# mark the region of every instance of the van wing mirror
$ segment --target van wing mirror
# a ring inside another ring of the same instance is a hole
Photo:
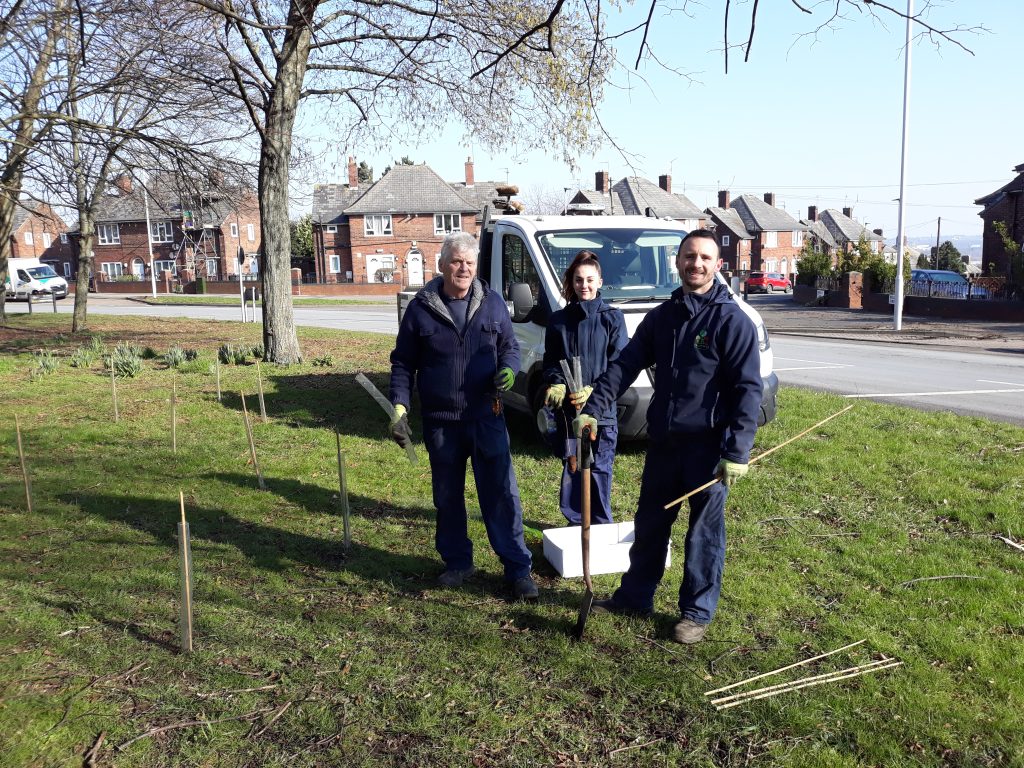
[[[509,288],[509,295],[512,305],[512,320],[515,322],[521,322],[525,320],[536,304],[531,288],[527,283],[512,283]]]

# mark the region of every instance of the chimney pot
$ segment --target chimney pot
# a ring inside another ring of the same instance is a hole
[[[730,205],[730,194],[728,190],[720,190],[718,193],[718,207],[725,209],[728,209]]]
[[[348,187],[354,189],[358,187],[358,171],[355,159],[353,156],[348,156]]]
[[[853,215],[853,211],[852,207],[844,207],[842,210],[843,215],[851,219]]]
[[[123,194],[130,194],[133,190],[133,185],[131,177],[127,173],[123,173],[116,176],[114,180],[115,185]]]
[[[808,206],[808,213],[807,217],[809,221],[817,221],[818,217],[818,211],[817,206]]]
[[[659,187],[668,193],[672,193],[672,182],[671,175],[659,175]]]
[[[610,175],[608,171],[598,171],[595,175],[595,187],[597,192],[604,194],[608,194],[610,190],[609,175]]]
[[[764,194],[763,198],[765,203],[775,208],[775,193],[770,192]]]
[[[473,187],[475,183],[474,172],[474,164],[471,157],[467,157],[465,164],[465,183],[467,187]]]
[[[874,234],[875,234],[881,237],[883,236],[883,229],[881,228],[877,228],[873,230]]]

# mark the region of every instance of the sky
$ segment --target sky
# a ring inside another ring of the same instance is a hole
[[[625,67],[614,76],[622,88],[608,90],[598,115],[627,158],[610,145],[570,166],[541,152],[512,154],[476,146],[454,125],[432,141],[392,146],[389,151],[360,153],[360,148],[331,145],[310,182],[345,182],[345,157],[368,161],[377,177],[385,167],[404,155],[429,165],[448,181],[462,181],[466,157],[473,157],[476,180],[510,181],[521,189],[563,194],[565,187],[593,189],[595,172],[608,169],[613,180],[636,174],[656,182],[660,174],[671,174],[673,192],[682,192],[701,208],[717,204],[717,190],[729,190],[730,195],[776,193],[776,204],[800,219],[811,204],[823,209],[852,207],[856,219],[894,240],[897,230],[903,112],[905,21],[880,9],[881,21],[854,10],[817,36],[807,35],[829,15],[830,2],[801,1],[815,13],[806,16],[792,2],[761,3],[749,62],[732,49],[726,76],[721,48],[722,1],[700,3],[686,2],[687,12],[656,10],[650,42],[659,58],[689,78],[647,62],[632,72],[640,41],[638,35],[622,39],[618,53]],[[1024,162],[1024,100],[1019,98],[1021,31],[1024,27],[1024,3],[1017,0],[973,0],[969,3],[932,2],[924,19],[935,27],[980,27],[955,36],[971,53],[947,41],[920,39],[912,46],[906,174],[905,229],[908,237],[936,236],[940,216],[942,237],[981,234],[982,224],[973,201],[1014,179],[1013,167]],[[732,1],[730,38],[738,42],[747,36],[751,3]],[[612,24],[625,28],[647,13],[648,4],[627,7]],[[905,0],[890,0],[890,6],[905,10]]]

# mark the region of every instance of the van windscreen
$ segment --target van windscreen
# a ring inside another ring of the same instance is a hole
[[[600,263],[603,283],[601,293],[606,300],[619,301],[632,299],[658,300],[667,298],[680,284],[675,265],[675,258],[686,231],[634,229],[581,229],[576,230],[543,232],[538,234],[538,239],[546,257],[560,280],[579,251],[588,249],[596,254]]]

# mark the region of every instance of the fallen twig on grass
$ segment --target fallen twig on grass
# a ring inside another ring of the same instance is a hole
[[[916,578],[908,581],[902,582],[898,585],[905,587],[918,582],[941,580],[956,579],[981,579],[984,577],[972,575],[967,575],[954,574],[950,575],[945,575]]]
[[[858,641],[814,657],[751,677],[717,689],[706,692],[705,695],[708,696],[726,691],[766,677],[772,676],[780,673],[832,655],[847,649],[863,644],[867,640],[865,639]]]
[[[257,738],[267,731],[291,706],[293,702],[291,700],[282,705],[268,722],[261,728],[253,734],[250,738]]]
[[[93,768],[96,764],[96,758],[106,736],[106,731],[101,731],[90,749],[84,754],[83,764],[84,768]]]
[[[201,693],[195,694],[197,698],[203,699],[236,694],[269,690],[277,688],[279,684],[272,684],[263,686],[239,689],[233,689],[207,693]]]
[[[609,757],[610,757],[618,753],[641,748],[651,745],[664,740],[665,736],[663,736],[643,743],[642,744],[630,745],[612,750],[608,753]]]
[[[863,668],[845,675],[828,677],[828,679],[812,680],[805,682],[795,681],[799,683],[782,689],[746,697],[721,705],[716,705],[716,710],[722,710],[743,704],[755,700],[772,697],[804,688],[839,681],[896,667],[902,665],[903,661],[888,660],[892,663],[867,668]]]
[[[199,726],[208,727],[214,724],[232,721],[247,720],[253,719],[274,709],[274,707],[257,709],[245,714],[210,720],[200,720],[186,721],[153,728],[118,745],[115,750],[122,751],[132,744],[140,740],[169,731]]]
[[[75,699],[84,692],[103,680],[126,677],[146,666],[146,662],[139,662],[123,672],[97,676],[69,696],[65,702],[65,708],[60,720],[51,727],[46,733],[50,733],[60,727],[67,721]]]
[[[999,535],[995,535],[995,538],[1018,550],[1024,551],[1024,546],[1010,539],[1010,538]]]

